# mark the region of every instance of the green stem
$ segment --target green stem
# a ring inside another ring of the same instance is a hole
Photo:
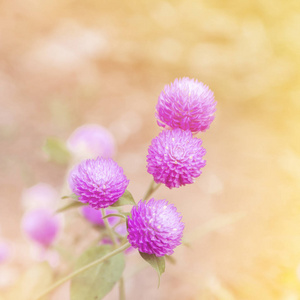
[[[124,283],[124,279],[122,276],[121,279],[119,281],[119,300],[126,300],[125,291]]]
[[[74,201],[74,199],[72,202],[65,205],[59,208],[55,211],[55,213],[59,213],[64,212],[70,209],[75,208],[76,208],[88,205],[87,203],[83,203],[78,201]]]
[[[147,200],[156,190],[160,187],[161,183],[158,184],[157,185],[153,179],[152,182],[150,184],[148,189],[145,194],[143,198],[143,200]]]
[[[88,264],[81,268],[80,268],[67,276],[61,279],[55,283],[37,297],[33,300],[38,300],[40,299],[67,281],[87,270],[97,265],[118,254],[122,252],[131,246],[128,242],[111,252],[104,256]]]
[[[118,242],[113,231],[108,222],[107,218],[104,218],[103,220],[106,228],[111,239],[113,243],[115,248],[117,247],[118,243]],[[101,209],[102,214],[103,218],[106,214],[105,215],[105,210],[103,209]]]
[[[120,224],[124,223],[125,220],[121,219],[120,221],[113,226],[112,227],[113,230],[115,230],[117,226],[118,227]]]
[[[104,218],[103,219],[105,226],[111,239],[113,242],[115,249],[118,245],[118,242],[115,233],[108,222],[107,218]],[[121,277],[119,281],[119,300],[125,300],[125,296],[124,281],[123,277]],[[101,209],[103,218],[104,217],[106,215],[104,209]]]

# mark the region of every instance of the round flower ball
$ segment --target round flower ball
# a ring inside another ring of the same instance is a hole
[[[135,248],[144,253],[153,254],[158,257],[173,254],[175,248],[181,244],[181,240],[184,228],[184,224],[181,220],[182,218],[174,205],[170,204],[165,200],[156,200],[153,198],[148,201],[139,201],[138,205],[133,207],[131,213],[131,217],[128,217],[128,221],[127,225],[128,229],[128,235],[127,237],[130,244]]]
[[[22,204],[25,209],[35,209],[37,208],[54,209],[59,198],[57,191],[50,185],[46,183],[39,183],[37,184],[24,190],[22,194]]]
[[[38,209],[27,212],[23,218],[22,223],[22,229],[28,238],[44,247],[49,247],[54,241],[59,231],[60,225],[59,218],[50,211],[46,209]]]
[[[116,150],[115,142],[114,138],[110,132],[105,128],[99,125],[93,124],[88,124],[77,128],[70,136],[67,142],[67,146],[71,153],[75,156],[81,159],[91,157],[96,157],[101,156],[107,158],[113,156]]]
[[[216,110],[216,103],[213,92],[204,83],[185,77],[180,79],[175,79],[175,81],[169,85],[166,85],[160,95],[156,107],[156,112],[157,124],[162,127],[171,128],[180,128],[184,130],[189,130],[194,133],[207,130],[214,119],[214,114]]]
[[[10,248],[9,244],[5,241],[4,240],[0,240],[0,264],[6,262],[8,259],[10,255]]]
[[[78,200],[84,203],[88,203],[91,207],[96,209],[108,207],[117,201],[124,193],[129,183],[129,181],[124,174],[122,168],[115,162],[109,158],[99,157],[95,159],[88,159],[83,161],[72,169],[69,176],[69,184],[72,191],[78,196]]]
[[[91,223],[98,226],[105,226],[104,222],[102,218],[102,214],[101,210],[99,210],[95,209],[90,206],[84,206],[81,208],[81,212],[85,219],[89,221]],[[115,217],[109,217],[108,219],[108,223],[111,225],[109,226],[113,226],[118,223],[119,218],[114,216]],[[116,210],[110,210],[109,209],[105,210],[105,212],[108,216],[108,214],[114,214],[119,212]]]
[[[175,187],[177,188],[184,185],[193,183],[195,178],[199,177],[202,173],[201,169],[206,165],[206,161],[202,158],[206,154],[206,150],[201,146],[202,140],[193,136],[191,132],[178,129],[172,130],[165,130],[152,140],[151,144],[148,149],[147,162],[147,167],[148,173],[152,174],[155,182],[164,184],[170,189]]]

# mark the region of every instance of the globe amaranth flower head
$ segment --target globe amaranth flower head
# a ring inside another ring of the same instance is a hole
[[[156,200],[153,198],[148,201],[139,201],[138,205],[133,207],[131,213],[131,217],[128,217],[128,221],[127,225],[128,229],[128,235],[127,237],[130,244],[141,252],[151,254],[158,256],[171,255],[176,247],[181,244],[181,239],[183,234],[184,224],[181,220],[182,218],[174,205],[170,204],[165,200]]]
[[[148,149],[147,162],[147,167],[148,173],[152,174],[155,182],[164,184],[171,189],[171,188],[178,187],[193,183],[195,178],[199,177],[202,173],[201,169],[206,165],[206,161],[202,158],[206,154],[206,150],[201,146],[202,142],[201,139],[194,137],[190,131],[186,131],[179,129],[172,130],[163,130],[158,136],[152,140],[151,144]]]
[[[60,227],[60,223],[59,218],[55,215],[50,210],[41,208],[33,210],[27,212],[23,218],[22,223],[22,231],[26,234],[28,238],[41,245],[41,246],[48,247],[53,243],[58,233]]]
[[[81,163],[74,167],[69,176],[69,184],[73,192],[78,196],[78,200],[84,203],[89,203],[90,206],[96,209],[108,207],[117,201],[124,193],[129,183],[129,181],[124,174],[122,168],[115,162],[112,159],[99,157],[95,159],[88,159],[81,162]]]
[[[99,156],[107,158],[108,157],[112,157],[115,152],[115,142],[114,138],[110,132],[105,128],[99,125],[95,124],[88,124],[77,128],[70,136],[67,142],[67,146],[73,155],[81,159],[89,157],[93,157],[94,158]]]
[[[157,124],[162,127],[178,128],[191,131],[194,133],[207,130],[214,119],[214,114],[216,110],[216,103],[213,92],[204,83],[185,77],[181,79],[175,79],[175,81],[169,85],[166,85],[160,95],[156,107],[156,112]]]

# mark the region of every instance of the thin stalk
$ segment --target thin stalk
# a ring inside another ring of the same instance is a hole
[[[113,242],[114,246],[114,248],[116,248],[118,244],[118,242],[113,231],[108,222],[107,218],[104,218],[103,220],[106,228],[110,237]],[[103,209],[101,209],[102,214],[103,218],[106,214],[105,215],[105,210]]]
[[[125,222],[125,220],[121,219],[120,221],[113,226],[112,227],[113,230],[117,229],[115,228],[117,227],[121,224]]]
[[[143,198],[143,200],[146,200],[160,187],[161,183],[157,184],[156,184],[154,180],[152,180],[148,188],[148,189],[145,194]]]
[[[107,218],[104,218],[103,219],[105,226],[111,239],[113,242],[114,247],[115,249],[118,245],[118,242],[114,231],[110,226],[110,225],[108,222]],[[119,281],[119,300],[125,300],[125,296],[124,281],[123,277],[121,277]],[[104,209],[101,209],[103,218],[104,217],[106,215]]]
[[[122,276],[121,279],[119,281],[119,300],[126,300],[125,291],[124,283],[124,279]]]
[[[118,254],[122,252],[131,246],[128,242],[111,252],[104,256],[88,264],[81,268],[80,268],[67,276],[61,279],[55,283],[33,300],[38,300],[40,299],[61,285],[67,281],[87,270],[97,265]]]

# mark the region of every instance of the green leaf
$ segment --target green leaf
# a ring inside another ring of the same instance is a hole
[[[153,254],[150,254],[139,252],[142,258],[147,262],[157,271],[159,279],[158,286],[159,288],[160,282],[160,277],[165,271],[165,258],[163,257],[158,257]]]
[[[131,217],[132,217],[131,212],[123,212],[123,213],[126,218],[126,221],[128,216]]]
[[[166,260],[170,262],[172,264],[176,264],[176,261],[174,257],[173,259],[173,257],[169,255],[165,255]]]
[[[77,201],[76,202],[72,202],[56,210],[56,213],[59,213],[64,212],[71,209],[80,207],[85,206],[89,205],[87,204],[89,203],[84,203]]]
[[[85,271],[72,279],[71,284],[71,300],[88,300],[95,299],[100,300],[111,291],[113,287],[116,283],[121,278],[125,265],[125,261],[123,252],[112,257],[104,262]],[[104,256],[113,250],[112,246],[106,245],[91,247],[81,255],[76,264],[77,269],[84,266],[89,263]]]
[[[136,205],[136,204],[132,195],[128,190],[125,190],[124,194],[113,204],[112,203],[111,207],[116,207],[126,205]]]
[[[8,295],[8,299],[14,299],[31,300],[35,298],[50,285],[53,281],[53,271],[47,262],[36,264],[32,266],[23,273],[16,284],[12,287],[11,291]],[[40,300],[49,299],[49,296],[45,296]]]
[[[119,217],[124,219],[127,217],[122,214],[107,214],[109,215],[105,215],[105,216],[101,218],[104,219],[111,217]]]
[[[50,161],[53,161],[60,164],[67,164],[69,161],[71,156],[64,142],[58,138],[54,137],[48,137],[43,147],[43,150],[47,155]]]
[[[183,237],[181,241],[181,242],[183,246],[187,246],[185,247],[191,248],[191,243],[185,239]]]
[[[67,195],[60,198],[63,199],[72,199],[77,201],[78,200],[78,196],[77,195],[73,193],[74,194]]]

